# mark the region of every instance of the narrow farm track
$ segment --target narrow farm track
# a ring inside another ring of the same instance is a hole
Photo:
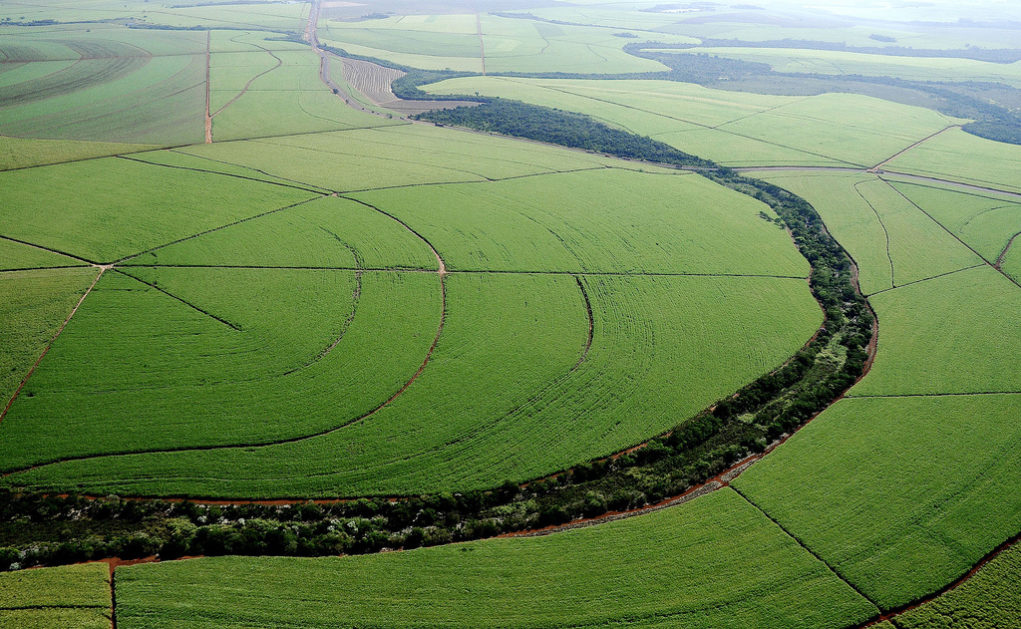
[[[1018,288],[1021,288],[1021,283],[1006,273],[994,263],[989,261],[970,245],[949,229],[942,223],[907,196],[897,188],[888,180],[880,175],[879,179],[885,183],[900,196],[937,225],[952,237],[981,259],[990,267],[1007,279]]]
[[[153,283],[148,282],[118,268],[114,271],[139,282],[167,296],[192,309],[207,317],[216,321],[230,328],[235,331],[241,331],[241,328],[231,322],[219,317],[188,301],[180,297],[169,292]]]
[[[114,157],[116,158],[152,166],[190,171],[205,174],[209,174],[230,177],[254,182],[263,183],[300,190],[316,194],[326,194],[321,190],[290,183],[285,183],[240,175],[233,173],[226,173],[219,171],[182,166],[157,163],[144,160],[123,155],[119,155]],[[187,155],[191,154],[181,153]]]
[[[212,143],[212,117],[210,111],[211,89],[210,77],[211,71],[211,31],[207,31],[206,50],[205,54],[206,58],[205,87],[205,104],[204,133],[205,143],[208,144]]]
[[[951,129],[959,128],[963,125],[957,124],[952,124],[906,147],[867,170],[871,173],[880,172],[885,165],[904,154]]]
[[[916,280],[886,289],[878,290],[866,296],[870,297],[897,289],[939,278],[955,274],[964,271],[985,266],[985,264],[978,264],[947,272]]]
[[[208,113],[209,109],[208,98],[208,87],[207,90],[207,116],[210,121],[246,94],[252,84],[258,79],[272,72],[282,66],[283,61],[269,49],[253,44],[264,51],[276,60],[276,65],[254,76],[243,86],[242,90],[214,112]]]
[[[212,228],[171,241],[118,259],[113,262],[114,265],[121,264],[126,261],[178,243],[183,242],[253,220],[269,215],[297,207],[326,196],[327,195],[318,195],[312,198],[307,199],[282,207],[269,210],[261,213]]]
[[[858,182],[852,186],[858,196],[867,204],[874,214],[884,232],[885,238],[885,248],[890,270],[890,279],[891,289],[897,287],[895,280],[895,269],[890,250],[890,237],[889,232],[877,208],[864,196],[859,187],[863,182]]]
[[[482,26],[481,16],[476,2],[473,2],[475,10],[475,17],[477,37],[478,37],[480,50],[481,73],[484,77],[487,74],[486,69],[486,64],[484,40]]]
[[[1002,264],[1007,254],[1014,243],[1015,239],[1019,236],[1021,236],[1021,231],[1019,231],[1011,236],[1011,237],[1003,249],[998,256],[993,266],[1002,272]]]
[[[92,265],[99,269],[98,273],[91,284],[86,290],[67,316],[50,339],[40,355],[20,382],[15,391],[0,414],[0,423],[4,419],[25,385],[57,339],[106,271],[111,267],[107,265]]]

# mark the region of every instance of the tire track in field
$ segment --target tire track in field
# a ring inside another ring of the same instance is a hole
[[[890,250],[890,237],[889,232],[880,214],[875,206],[864,196],[859,187],[864,183],[868,183],[868,181],[864,181],[853,184],[853,188],[855,192],[868,206],[872,210],[884,232],[885,238],[885,248],[890,270],[890,279],[891,289],[897,288],[895,281],[895,269]]]
[[[731,485],[731,489],[749,505],[759,512],[770,521],[798,545],[828,569],[835,576],[875,608],[878,613],[882,608],[879,603],[869,596],[841,573],[836,567],[827,561],[787,528],[766,511],[753,501],[737,487]]]
[[[902,192],[888,180],[881,176],[877,177],[882,181],[919,211],[932,221],[952,237],[969,250],[991,268],[1004,277],[1018,288],[1021,289],[1021,283],[1005,272],[995,264],[989,261],[970,245],[950,230],[942,223]]]
[[[252,77],[244,86],[241,91],[222,106],[214,112],[208,115],[210,119],[214,118],[228,107],[234,103],[244,95],[255,81],[265,75],[279,68],[283,65],[282,60],[269,49],[263,47],[253,43],[251,44],[264,51],[277,61],[276,65]],[[209,106],[207,103],[207,113]]]
[[[338,346],[346,334],[357,314],[362,288],[363,265],[361,256],[356,249],[344,241],[335,233],[323,227],[319,228],[334,238],[351,253],[356,262],[355,279],[355,286],[352,296],[352,309],[349,315],[342,324],[341,328],[335,340],[310,360],[299,366],[284,372],[281,376],[287,376],[309,367],[326,357]]]
[[[370,208],[394,220],[425,243],[436,257],[438,268],[435,272],[439,278],[441,310],[437,330],[425,357],[415,373],[399,389],[383,402],[369,411],[336,426],[314,433],[268,442],[245,444],[230,444],[199,446],[185,446],[174,448],[101,453],[62,458],[4,471],[0,476],[4,478],[49,466],[71,462],[123,456],[223,450],[234,449],[246,449],[296,443],[321,437],[338,431],[369,418],[388,406],[405,392],[418,378],[427,366],[440,339],[445,323],[447,310],[445,278],[447,274],[446,266],[442,257],[429,241],[403,221],[388,213],[365,202],[349,197],[342,197]],[[235,326],[167,292],[166,294],[227,325]],[[118,270],[117,271],[165,293],[156,286]],[[202,234],[197,234],[180,240],[186,240]],[[279,211],[286,208],[281,208],[263,214]],[[224,228],[220,227],[206,232]],[[304,201],[295,205],[308,202]]]
[[[86,265],[96,266],[98,262],[84,258],[64,251],[12,237],[4,235],[0,235],[0,239],[9,241],[63,256],[79,261]]]
[[[1011,236],[1009,240],[998,256],[993,266],[1002,273],[1002,264],[1006,256],[1013,244],[1016,238],[1021,235],[1021,230]]]
[[[982,262],[978,264],[947,272],[916,280],[911,281],[900,285],[877,291],[865,296],[870,297],[897,289],[912,285],[955,274],[964,271],[982,267],[985,266]]]
[[[7,403],[0,415],[0,423],[4,419],[25,385],[57,339],[106,271],[110,268],[108,265],[92,265],[100,270],[90,285],[83,294],[48,342],[40,355],[19,384],[14,393]]]

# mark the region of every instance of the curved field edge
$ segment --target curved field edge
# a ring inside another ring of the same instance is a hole
[[[640,625],[703,627],[841,627],[868,619],[876,610],[733,491],[721,491],[686,505],[636,519],[541,538],[493,540],[392,554],[318,559],[248,558],[224,557],[142,565],[117,569],[117,617],[120,628],[148,626],[151,621],[170,623],[187,618],[191,626],[273,626],[282,615],[307,627],[370,623],[379,626],[564,626],[563,610],[572,609],[571,626],[584,627],[616,622]],[[414,595],[392,596],[398,590]]]
[[[317,438],[277,446],[222,448],[96,458],[38,467],[6,478],[11,485],[61,488],[93,493],[254,498],[280,496],[393,495],[489,488],[508,478],[520,482],[555,472],[600,453],[618,451],[672,426],[677,416],[689,416],[763,370],[775,365],[819,325],[819,313],[800,280],[685,277],[585,277],[577,282],[570,276],[499,274],[448,274],[447,323],[430,366],[406,393],[372,418]],[[717,359],[701,349],[710,342],[726,355],[735,355],[747,336],[768,329],[772,339],[735,368],[703,385],[700,375],[714,369]],[[581,297],[591,298],[595,332],[592,348],[579,358],[577,353],[584,344],[585,310]],[[474,400],[465,387],[497,392],[487,400]],[[568,424],[575,438],[564,440],[565,431],[549,427]],[[482,364],[490,366],[491,376],[473,373]],[[514,347],[513,358],[498,358],[507,347]],[[677,306],[658,313],[662,302]],[[640,417],[641,421],[623,421],[621,417]],[[245,469],[243,477],[228,471]]]

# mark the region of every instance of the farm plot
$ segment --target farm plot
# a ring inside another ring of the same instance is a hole
[[[266,50],[262,53],[216,53],[215,73],[211,75],[211,109],[213,140],[219,141],[249,137],[263,137],[386,125],[388,121],[350,107],[340,98],[332,93],[319,78],[319,57],[309,49],[301,51],[278,51]]]
[[[191,155],[226,162],[237,166],[257,168],[270,175],[331,190],[348,191],[449,182],[481,181],[528,175],[586,169],[602,169],[608,166],[674,173],[651,166],[641,166],[597,155],[497,137],[420,125],[401,124],[376,128],[189,147],[180,151]]]
[[[676,54],[707,54],[768,64],[776,71],[783,72],[842,75],[891,76],[904,79],[927,81],[978,81],[999,82],[1021,87],[1021,63],[997,63],[957,58],[936,58],[867,54],[854,52],[801,49],[700,47],[684,50],[662,50]]]
[[[934,591],[965,573],[975,562],[1021,528],[1021,498],[1015,488],[1021,480],[1021,460],[1015,455],[1021,445],[1021,394],[845,399],[836,403],[777,450],[741,475],[733,485],[885,610]]]
[[[928,184],[924,185],[893,181],[893,187],[980,254],[987,262],[995,263],[1010,241],[1011,237],[1021,229],[1021,205],[1016,198],[988,194],[962,192],[943,186]]]
[[[437,269],[437,260],[431,250],[420,239],[394,220],[362,204],[343,198],[325,197],[291,209],[208,233],[157,249],[124,261],[124,266],[203,266],[292,267],[365,269]]]
[[[325,43],[358,55],[379,58],[410,67],[435,70],[447,69],[476,72],[557,72],[603,74],[664,71],[666,67],[657,62],[627,54],[622,49],[629,39],[601,28],[543,23],[485,14],[480,16],[477,24],[475,15],[408,16],[351,22],[331,21],[320,24],[320,39]],[[694,43],[693,38],[665,33],[631,33],[629,34],[665,43]]]
[[[1021,547],[1014,545],[983,566],[971,579],[957,588],[915,609],[907,611],[896,618],[899,627],[906,629],[993,629],[1011,626],[1021,615]]]
[[[503,539],[391,554],[321,559],[223,557],[124,567],[116,572],[118,625],[126,629],[184,624],[195,627],[238,627],[271,625],[284,616],[304,627],[373,626],[529,627],[558,625],[569,608],[574,627],[592,627],[618,623],[633,626],[838,628],[866,620],[875,610],[761,514],[728,489],[679,507],[620,522],[533,539]]]
[[[1021,309],[1021,289],[987,265],[906,286],[870,298],[882,326],[875,362],[867,377],[848,394],[855,396],[1021,391],[1021,320],[1016,315]]]
[[[120,154],[131,153],[156,148],[152,145],[62,140],[29,139],[0,136],[0,171],[13,169]]]
[[[54,345],[3,422],[3,462],[7,469],[58,459],[108,453],[271,442],[305,436],[335,428],[374,411],[414,376],[435,337],[440,307],[436,276],[424,274],[357,273],[331,270],[134,268],[126,272],[107,272]]]
[[[0,273],[0,316],[5,324],[0,329],[0,346],[4,349],[0,355],[0,399],[5,407],[26,374],[46,347],[54,334],[99,273],[95,268],[86,267],[71,269],[46,269]]]
[[[946,273],[981,264],[982,259],[957,240],[892,186],[873,175],[861,173],[823,173],[806,171],[802,172],[765,173],[767,180],[790,190],[812,203],[836,238],[844,245],[859,264],[859,280],[864,294],[871,294]]]
[[[674,273],[771,275],[807,277],[809,266],[792,246],[785,231],[759,215],[769,207],[696,176],[645,174],[619,170],[597,170],[483,184],[455,184],[425,188],[406,188],[359,193],[355,196],[396,216],[416,228],[443,253],[450,270],[574,271],[612,273]]]
[[[250,497],[257,496],[401,494],[492,487],[507,479],[524,480],[559,470],[575,462],[614,452],[663,431],[788,358],[818,326],[821,316],[802,279],[755,278],[570,276],[538,274],[456,273],[447,276],[446,323],[427,368],[408,390],[372,416],[316,438],[275,445],[96,458],[44,466],[6,478],[9,486],[62,487],[130,493]],[[16,438],[11,431],[6,443],[36,443],[39,436]],[[586,301],[592,310],[591,340],[587,339]],[[12,450],[3,460],[21,456]]]
[[[154,56],[122,43],[102,40],[84,43],[72,40],[66,44],[82,58],[73,64],[39,79],[19,82],[0,87],[0,134],[11,136],[75,140],[107,141],[166,145],[201,141],[204,100],[205,55]],[[49,46],[60,46],[58,41]]]
[[[977,137],[958,129],[951,129],[902,154],[884,166],[887,171],[909,173],[964,182],[980,186],[1021,193],[1021,185],[1016,174],[1021,171],[1021,146],[1008,144]]]
[[[115,158],[103,159],[0,173],[0,188],[4,189],[5,211],[0,217],[0,234],[99,262],[107,262],[207,230],[312,198],[314,193],[213,174],[167,168]]]
[[[468,77],[443,81],[424,88],[436,94],[480,94],[512,98],[539,105],[562,108],[589,114],[604,122],[663,141],[682,150],[729,166],[774,165],[826,165],[871,166],[916,142],[957,122],[933,111],[851,94],[824,94],[805,98],[760,95],[712,89],[666,81],[625,81],[510,79],[491,77]]]
[[[111,602],[110,573],[106,564],[95,563],[4,573],[0,573],[0,624],[9,629],[43,629],[49,627],[61,627],[69,629],[108,629],[110,625]]]

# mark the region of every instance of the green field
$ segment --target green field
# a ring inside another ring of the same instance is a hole
[[[973,578],[959,587],[915,609],[908,611],[896,617],[897,626],[906,629],[992,629],[1009,626],[1021,616],[1021,549],[1016,544],[982,567]]]
[[[31,33],[12,38],[13,48],[4,52],[8,59],[24,62],[17,77],[11,76],[0,85],[0,134],[8,136],[168,145],[202,141],[206,56],[196,33],[164,33],[142,40],[141,34],[105,29],[95,31],[79,29],[61,32],[57,37],[36,37]],[[76,62],[54,67],[55,60],[70,59]],[[33,67],[43,63],[43,70]]]
[[[3,458],[12,466],[82,455],[236,442],[259,443],[334,426],[345,427],[313,438],[259,448],[245,447],[90,458],[40,467],[7,478],[12,486],[99,488],[138,493],[243,496],[402,494],[496,485],[507,478],[523,480],[556,471],[571,463],[619,450],[666,429],[784,360],[812,333],[821,318],[802,281],[761,278],[639,277],[585,276],[585,294],[570,274],[454,274],[447,277],[446,315],[442,335],[427,368],[407,391],[373,416],[343,426],[360,412],[338,413],[334,394],[323,394],[320,376],[301,407],[288,412],[289,399],[278,399],[264,382],[211,384],[189,361],[176,361],[195,384],[177,384],[184,372],[172,372],[175,389],[157,397],[137,363],[153,361],[149,352],[133,358],[126,347],[122,379],[136,373],[124,390],[88,395],[98,386],[86,380],[78,387],[47,392],[59,382],[61,365],[68,369],[84,360],[78,352],[115,357],[112,346],[97,352],[93,340],[104,335],[89,324],[125,325],[102,315],[101,301],[62,336],[47,370],[32,378],[34,397],[13,409],[4,425],[10,446]],[[255,420],[228,428],[221,420],[213,431],[194,429],[251,395]],[[131,415],[145,407],[152,421],[135,433],[120,431],[116,442],[100,437],[122,421],[110,409]],[[164,298],[159,302],[228,338],[239,336],[230,329]],[[52,429],[43,417],[58,417],[73,430],[46,440],[47,449],[26,451],[22,443],[36,443]],[[207,400],[176,422],[180,398],[193,399]],[[290,417],[275,430],[258,419],[276,412]],[[590,349],[586,339],[586,296],[591,304],[594,325]],[[309,379],[342,359],[332,354],[308,374]],[[89,373],[108,374],[112,366],[84,365],[79,382]],[[422,330],[416,355],[420,361],[432,336]],[[213,310],[247,330],[250,324],[225,310]],[[751,353],[743,339],[768,329]],[[389,393],[375,400],[359,393],[353,400],[371,400],[362,413],[382,403]],[[424,274],[411,274],[425,288],[436,280]],[[150,348],[157,338],[142,336],[138,343]],[[171,285],[167,289],[206,304]],[[422,313],[435,326],[431,307]],[[167,321],[162,310],[151,316]],[[246,469],[244,477],[227,471]],[[358,360],[353,347],[347,360]],[[182,341],[192,339],[185,327]],[[97,437],[82,439],[83,430]],[[712,356],[701,349],[712,344]]]
[[[535,627],[561,626],[568,608],[572,627],[591,627],[624,624],[641,627],[842,627],[868,619],[876,610],[763,516],[729,489],[676,508],[629,520],[533,539],[506,539],[373,556],[314,559],[248,558],[213,558],[119,568],[116,574],[118,627],[228,627],[277,626],[282,616],[303,627],[368,626]]]
[[[111,600],[110,573],[106,564],[96,563],[0,574],[0,623],[8,629],[42,629],[56,627],[71,629],[106,629],[110,627]]]
[[[872,166],[956,121],[929,109],[897,104],[856,94],[825,94],[809,97],[785,97],[726,91],[664,81],[612,81],[540,79],[510,79],[499,77],[467,77],[447,80],[424,88],[436,94],[479,94],[512,98],[535,104],[587,113],[606,123],[659,140],[685,151],[730,166],[779,165],[809,165]]]
[[[869,374],[849,395],[893,395],[939,393],[1021,392],[1021,322],[1014,315],[1021,306],[1021,289],[986,265],[896,289],[873,297],[871,301],[877,313],[882,331],[875,363]]]
[[[886,164],[885,169],[892,172],[902,172],[959,181],[984,187],[1021,193],[1021,186],[1016,175],[1021,167],[1021,146],[1002,143],[977,137],[957,129],[950,129]]]
[[[373,57],[416,68],[478,72],[557,72],[603,74],[664,71],[663,64],[624,53],[622,48],[630,40],[619,33],[666,43],[695,43],[694,38],[664,33],[638,33],[625,29],[616,32],[605,29],[571,25],[542,23],[487,14],[481,16],[477,24],[475,15],[453,14],[347,21],[321,21],[320,38],[324,43],[357,55]]]
[[[97,262],[109,262],[204,231],[314,198],[309,192],[205,173],[167,168],[114,158],[0,173],[0,184],[5,192],[5,212],[0,218],[0,234],[65,252]]]
[[[1021,442],[1021,429],[1015,421],[1021,411],[1021,394],[1004,395],[845,399],[834,405],[773,454],[746,471],[734,486],[884,609],[904,604],[962,575],[988,551],[1016,532],[1021,524],[1021,502],[1015,488],[1021,480],[1021,463],[1015,453]]]
[[[970,572],[1021,529],[1021,147],[965,133],[970,114],[1007,136],[1021,127],[1017,8],[925,3],[735,5],[714,3],[529,2],[190,0],[57,0],[0,5],[0,532],[0,609],[0,627],[54,627],[727,627],[929,629],[1019,626],[1017,546]],[[427,93],[497,97],[588,115],[598,122],[743,171],[716,170],[638,137],[600,145],[611,133],[586,121],[514,105],[475,108],[482,131],[457,129],[372,106],[358,80],[386,94],[384,75],[317,50],[315,43],[435,73]],[[624,50],[697,44],[658,52],[762,61],[782,72],[826,75],[815,79],[761,75],[717,58],[674,69]],[[592,524],[572,521],[667,500],[707,480],[683,503]],[[523,115],[514,139],[487,131],[484,111]],[[160,561],[116,568],[89,560],[154,556]],[[811,204],[819,217],[798,200],[740,175],[775,183]],[[542,535],[480,539],[548,524]],[[320,557],[215,556],[269,552]],[[640,154],[657,164],[611,157]]]
[[[1007,245],[1011,237],[1021,229],[1021,198],[991,193],[969,193],[944,186],[893,182],[894,188],[909,199],[941,225],[973,249],[988,262],[994,263]]]
[[[5,324],[0,331],[0,346],[5,350],[0,356],[0,399],[9,400],[29,370],[46,347],[54,334],[98,274],[97,270],[86,267],[70,269],[44,269],[13,272],[0,272],[0,311]]]
[[[814,171],[759,173],[768,180],[801,196],[813,204],[832,232],[848,250],[859,265],[859,278],[863,292],[868,295],[918,281],[982,264],[982,258],[960,242],[902,193],[904,187],[893,185],[873,175],[862,173],[834,173]],[[962,200],[956,202],[945,196],[939,198],[939,207],[951,212],[961,212]],[[981,199],[959,194],[970,205]]]
[[[935,58],[866,54],[844,51],[760,48],[721,48],[699,47],[683,51],[680,54],[708,54],[769,64],[776,72],[845,75],[890,76],[911,80],[936,81],[977,81],[1000,82],[1021,87],[1021,63],[1002,64],[957,58]]]
[[[807,277],[808,263],[789,244],[789,236],[774,224],[759,217],[759,212],[768,211],[767,206],[696,176],[643,174],[621,170],[581,172],[512,180],[487,184],[456,184],[418,188],[403,188],[359,193],[354,196],[392,214],[411,225],[442,252],[451,270],[544,271],[564,272],[769,275]],[[635,204],[635,189],[642,189],[641,204]]]

